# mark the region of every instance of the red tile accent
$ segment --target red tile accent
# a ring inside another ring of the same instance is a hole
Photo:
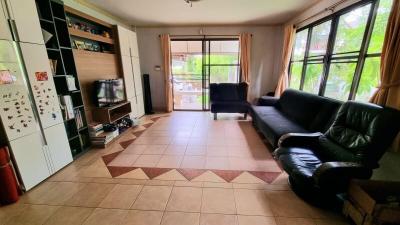
[[[150,124],[146,124],[142,125],[143,127],[148,128],[154,124],[152,123],[148,123]]]
[[[135,167],[119,167],[111,166],[107,166],[108,169],[110,173],[113,178],[129,172],[135,169],[138,169]]]
[[[198,169],[177,169],[177,171],[183,175],[186,179],[190,181],[195,178],[206,172],[208,170]]]
[[[269,184],[270,184],[282,173],[278,172],[268,172],[252,171],[248,171],[249,173],[258,178]]]
[[[141,168],[146,175],[151,179],[152,179],[169,171],[173,169],[167,168],[147,168],[143,167]]]
[[[132,133],[137,137],[141,136],[146,130],[143,130],[134,132]]]
[[[120,151],[106,155],[102,156],[102,158],[104,162],[106,165],[115,159],[122,151]]]
[[[136,140],[134,139],[130,139],[132,140],[125,141],[118,143],[125,149],[126,148]]]
[[[210,170],[214,173],[223,179],[228,182],[230,182],[244,172],[242,171],[238,171],[222,170]]]

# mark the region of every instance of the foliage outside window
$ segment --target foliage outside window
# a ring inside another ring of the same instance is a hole
[[[380,59],[385,32],[393,0],[368,0],[354,5],[322,20],[299,30],[297,34],[290,66],[290,88],[299,89],[308,92],[342,100],[354,99],[360,101],[368,101],[376,89],[379,84],[380,63]]]

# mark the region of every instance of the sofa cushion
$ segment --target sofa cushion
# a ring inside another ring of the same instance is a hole
[[[211,108],[211,112],[214,113],[247,113],[249,109],[250,104],[248,102],[240,101],[214,101],[210,103]]]
[[[266,106],[252,106],[251,109],[253,118],[260,131],[262,132],[273,146],[276,147],[279,139],[282,135],[289,133],[308,133],[308,131],[296,123],[287,118],[284,114],[274,107]]]
[[[325,132],[329,128],[333,121],[337,112],[342,103],[342,102],[335,100],[296,90],[288,89],[282,95],[277,104],[277,108],[285,114],[289,118],[300,125],[304,128],[312,132]]]
[[[232,83],[221,83],[219,84],[214,83],[210,84],[210,99],[212,102],[217,101],[246,101],[247,91],[247,84],[245,83],[238,83],[240,84]]]

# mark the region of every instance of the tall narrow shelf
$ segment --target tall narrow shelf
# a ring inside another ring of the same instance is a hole
[[[48,32],[52,36],[46,44],[49,61],[57,62],[52,66],[53,70],[53,75],[56,87],[57,93],[60,97],[66,95],[70,95],[74,111],[74,118],[68,118],[64,117],[64,123],[68,138],[72,154],[74,158],[88,150],[91,145],[88,131],[85,113],[85,109],[83,103],[81,91],[81,86],[79,81],[69,34],[63,2],[58,0],[36,0],[40,21],[42,29]],[[66,80],[68,76],[74,77],[77,90],[69,90]]]

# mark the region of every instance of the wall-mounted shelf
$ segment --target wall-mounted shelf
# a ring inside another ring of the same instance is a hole
[[[84,31],[73,28],[68,28],[70,35],[79,37],[89,39],[91,40],[100,42],[110,44],[114,44],[114,40],[110,38],[104,37],[103,36],[94,34]]]

